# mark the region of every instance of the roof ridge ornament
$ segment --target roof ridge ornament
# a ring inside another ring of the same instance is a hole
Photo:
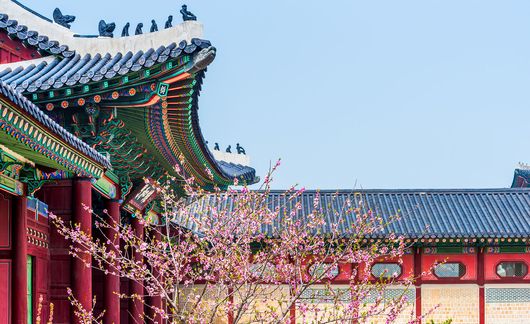
[[[183,21],[196,21],[197,19],[197,17],[187,9],[187,5],[185,4],[183,4],[181,9],[180,12],[182,15]]]
[[[60,9],[59,8],[55,8],[53,12],[53,19],[56,24],[60,25],[69,29],[70,29],[71,25],[69,24],[75,21],[76,17],[72,15],[64,15],[62,14]]]
[[[151,26],[150,30],[151,34],[152,32],[156,32],[158,31],[158,27],[155,20],[153,18],[151,21]]]
[[[116,26],[114,22],[107,24],[104,20],[100,20],[98,27],[99,32],[99,36],[108,37],[113,37],[113,32]]]
[[[519,162],[518,164],[518,168],[524,170],[530,170],[530,164],[522,162]]]
[[[129,30],[130,24],[128,21],[123,28],[121,33],[121,37],[124,37],[129,36]]]
[[[165,23],[164,29],[167,29],[172,27],[172,23],[173,17],[172,15],[169,15],[167,21]]]
[[[143,34],[142,27],[143,27],[143,23],[138,23],[138,24],[135,30],[135,35],[138,35]]]

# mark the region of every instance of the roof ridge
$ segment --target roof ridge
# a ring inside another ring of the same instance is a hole
[[[318,192],[322,194],[332,194],[336,193],[340,194],[357,193],[386,193],[390,194],[395,193],[415,193],[419,194],[426,193],[482,193],[509,192],[530,192],[530,188],[513,188],[507,187],[505,188],[433,188],[429,189],[424,188],[414,189],[305,189],[303,193],[314,193]],[[274,189],[269,191],[272,193],[284,193],[289,189]]]

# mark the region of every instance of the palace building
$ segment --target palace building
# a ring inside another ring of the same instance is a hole
[[[209,41],[202,39],[202,24],[191,20],[155,32],[122,37],[110,37],[115,24],[99,22],[100,36],[75,35],[68,27],[71,17],[54,13],[54,22],[15,1],[0,0],[0,222],[0,323],[33,323],[39,295],[44,297],[44,316],[51,301],[55,306],[54,323],[69,323],[73,319],[65,287],[72,287],[83,305],[91,305],[93,295],[99,296],[96,307],[106,308],[108,323],[127,323],[129,315],[135,316],[136,309],[125,303],[121,304],[114,291],[120,291],[120,280],[112,276],[105,277],[84,267],[82,261],[70,257],[67,242],[51,230],[47,216],[49,211],[65,219],[80,223],[84,230],[91,232],[93,218],[83,205],[99,210],[106,208],[116,221],[124,210],[130,215],[142,212],[156,215],[159,207],[152,190],[144,179],[160,180],[176,174],[174,168],[183,156],[186,162],[182,167],[187,175],[192,176],[205,188],[216,186],[225,188],[236,179],[250,184],[258,180],[246,156],[210,150],[202,135],[198,119],[198,102],[207,67],[215,58],[216,50]],[[122,282],[122,288],[142,296],[142,286]]]
[[[340,212],[347,202],[362,200],[365,208],[382,217],[389,224],[382,233],[363,239],[367,245],[391,233],[404,236],[409,247],[401,262],[397,260],[381,260],[369,266],[374,281],[386,274],[398,279],[420,278],[415,281],[413,289],[399,284],[385,292],[385,297],[393,298],[405,294],[412,303],[401,315],[396,323],[408,323],[411,313],[422,314],[440,305],[427,319],[440,323],[452,318],[452,323],[487,324],[529,323],[530,303],[530,188],[518,186],[513,188],[493,189],[436,189],[408,190],[356,190],[318,191],[319,198],[318,208],[325,215],[328,224],[341,224],[339,230],[347,235],[356,216],[353,212]],[[334,289],[348,289],[353,264],[342,264],[332,273],[336,276],[330,281]],[[274,206],[286,206],[282,214],[289,215],[296,202],[288,203],[283,191],[272,191],[268,203]],[[298,198],[302,209],[301,215],[309,215],[313,209],[313,204],[317,191],[307,190]],[[530,183],[530,170],[515,170],[514,185]],[[325,295],[326,288],[311,287],[305,294],[308,298]],[[326,297],[316,301],[325,311]],[[331,231],[329,227],[323,226],[323,232]],[[209,204],[207,200],[201,208],[206,209]]]
[[[126,28],[115,31],[114,23],[99,22],[99,35],[77,35],[69,28],[75,18],[55,11],[51,20],[13,0],[0,0],[0,323],[34,323],[40,295],[43,299],[43,314],[46,319],[49,304],[54,303],[54,323],[74,323],[66,288],[71,287],[81,303],[90,308],[93,296],[97,295],[96,309],[106,309],[105,323],[134,323],[139,311],[135,304],[120,300],[115,290],[143,295],[143,286],[85,268],[83,261],[69,256],[69,244],[51,228],[48,212],[78,223],[85,232],[92,232],[93,216],[83,206],[99,211],[106,209],[113,220],[130,217],[139,236],[144,230],[133,216],[142,212],[156,217],[161,210],[151,183],[175,176],[175,166],[179,166],[205,188],[226,188],[235,182],[251,184],[260,181],[242,149],[231,153],[209,148],[199,127],[198,102],[207,68],[216,57],[216,48],[203,38],[202,25],[187,11],[184,22],[173,25],[170,19],[163,28],[150,27],[153,32],[143,32],[138,25],[135,35]],[[409,292],[416,315],[440,302],[441,307],[432,317],[437,321],[452,318],[454,323],[529,323],[530,301],[530,170],[517,170],[511,188],[451,190],[377,190],[321,192],[321,199],[343,199],[362,193],[368,206],[380,215],[403,214],[389,229],[406,237],[413,247],[400,265],[390,259],[371,266],[374,277],[382,273],[419,274],[441,261],[446,262],[435,268],[432,275],[422,277]],[[339,287],[344,284],[352,265],[345,264],[338,269],[333,283]],[[309,202],[315,191],[303,193]],[[160,305],[160,299],[151,298],[152,305]]]

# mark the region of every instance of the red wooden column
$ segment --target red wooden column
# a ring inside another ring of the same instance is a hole
[[[116,270],[109,265],[109,274],[105,275],[104,298],[104,308],[106,311],[104,317],[104,324],[120,324],[120,299],[118,294],[120,293],[120,277],[110,273]],[[120,223],[120,202],[116,199],[111,199],[106,201],[106,207],[108,214],[108,219],[109,225],[113,226]],[[115,246],[119,246],[120,241],[118,234],[114,229],[111,228],[106,231],[105,235],[111,242],[108,249],[113,251],[118,252]]]
[[[142,283],[143,282],[131,280],[130,283],[130,294],[136,298],[131,299],[129,305],[129,311],[131,319],[131,323],[138,323],[143,322],[144,314],[144,306],[143,302],[144,290]],[[142,241],[144,238],[144,227],[141,223],[138,217],[134,217],[132,221],[132,225],[135,235]],[[139,263],[143,262],[143,258],[140,252],[135,251],[133,251],[133,255],[135,262]]]
[[[485,267],[484,260],[484,247],[477,247],[478,252],[477,257],[477,283],[479,287],[479,324],[485,324],[485,286],[484,288],[485,280],[485,275],[484,271]]]
[[[415,289],[415,293],[416,297],[415,299],[416,317],[419,322],[416,323],[421,324],[422,308],[421,290],[422,278],[421,276],[422,272],[421,258],[422,256],[422,250],[420,247],[416,247],[414,253],[414,267]]]
[[[232,308],[231,306],[231,308],[228,312],[228,324],[233,324],[235,319],[234,318],[234,312]],[[228,297],[229,302],[233,304],[234,300],[234,294],[233,289],[230,288],[228,291],[229,296]]]
[[[152,296],[150,299],[150,306],[156,307],[158,309],[162,309],[162,299],[160,295],[156,295],[158,296]],[[162,316],[150,308],[150,317],[153,318],[153,322],[155,323],[162,324]],[[155,229],[152,233],[152,240],[155,242],[160,242],[161,240],[161,233],[157,230]],[[158,278],[159,277],[159,273],[158,269],[154,268],[151,270],[153,271],[153,275]],[[163,278],[159,278],[160,281]]]
[[[92,259],[90,254],[81,253],[79,256],[82,260],[77,257],[72,258],[72,286],[74,296],[86,310],[92,310],[92,271],[91,267],[87,267],[86,264],[91,264]],[[92,208],[91,183],[89,178],[76,178],[73,184],[73,219],[74,223],[80,225],[80,229],[85,233],[91,235],[92,225],[92,213],[85,208]],[[73,313],[72,315],[74,323],[80,323]]]
[[[27,267],[27,228],[26,224],[27,214],[27,197],[15,197],[14,202],[15,208],[13,230],[14,247],[13,274],[13,323],[19,324],[23,324],[27,323]]]

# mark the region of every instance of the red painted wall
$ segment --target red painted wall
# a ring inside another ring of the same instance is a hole
[[[54,324],[65,323],[71,323],[70,303],[69,303],[66,288],[72,287],[71,278],[71,258],[69,254],[69,244],[65,239],[52,228],[50,229],[50,256],[49,277],[49,289],[50,301],[54,303]],[[68,180],[63,180],[56,183],[47,184],[37,192],[38,198],[47,204],[50,212],[67,221],[70,221],[72,217],[72,181]],[[42,267],[46,267],[43,262]]]
[[[401,269],[402,270],[401,274],[398,278],[398,280],[402,280],[411,279],[414,277],[414,254],[407,254],[402,256],[401,262],[400,262],[399,258],[392,258],[380,259],[373,263],[380,263],[378,262],[387,263],[401,263]],[[375,280],[371,274],[371,266],[365,265],[361,265],[360,270],[362,275],[370,274],[371,278]]]
[[[11,323],[11,260],[0,260],[0,323]]]
[[[37,58],[41,56],[37,50],[33,48],[26,48],[20,40],[14,39],[9,38],[5,31],[0,31],[0,64],[7,63],[15,62]]]
[[[27,225],[30,230],[28,235],[30,239],[30,243],[28,245],[28,254],[34,257],[33,282],[33,294],[34,298],[33,302],[34,316],[36,316],[36,311],[38,307],[40,295],[43,297],[42,310],[42,314],[41,318],[48,318],[50,298],[50,273],[49,269],[50,263],[50,250],[42,244],[49,244],[49,239],[50,235],[49,228],[49,219],[40,215],[38,218],[33,210],[28,210],[27,215]]]
[[[12,210],[11,212],[12,205],[11,198],[9,194],[0,192],[0,250],[10,250],[12,247],[11,229],[12,221]]]
[[[12,266],[11,255],[12,240],[11,236],[12,226],[12,206],[11,195],[6,193],[0,192],[0,272],[0,323],[10,323],[12,314],[11,307]]]
[[[530,280],[530,254],[506,253],[498,254],[486,253],[484,254],[485,272],[485,278],[486,282],[519,282],[522,280]],[[498,264],[503,261],[521,261],[525,262],[528,268],[528,273],[523,279],[519,278],[503,278],[499,277],[496,273],[496,268]]]

